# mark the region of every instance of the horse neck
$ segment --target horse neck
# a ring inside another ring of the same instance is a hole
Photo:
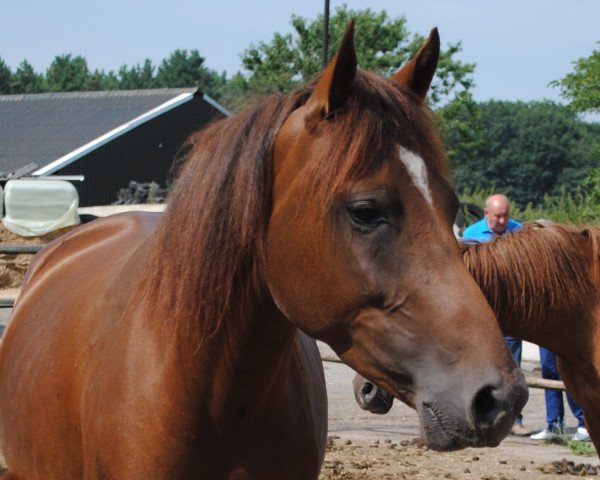
[[[569,312],[548,310],[547,315],[540,321],[534,322],[526,315],[521,315],[517,312],[509,318],[505,315],[497,316],[502,332],[507,335],[530,342],[548,349],[560,356],[574,361],[576,357],[582,360],[588,356],[592,346],[586,336],[579,333],[584,332],[592,333],[595,328],[594,322],[589,313],[580,309],[574,308]]]
[[[589,286],[584,277],[573,278],[573,271],[566,278],[560,266],[569,260],[565,256],[562,262],[549,266],[543,262],[537,263],[537,267],[523,260],[524,246],[509,243],[510,248],[506,248],[501,251],[503,262],[498,262],[496,257],[500,252],[496,249],[499,243],[485,245],[490,249],[480,253],[479,246],[470,247],[465,258],[470,269],[492,306],[504,334],[532,342],[567,357],[581,357],[589,353],[592,347],[589,340],[596,332],[596,289],[592,287],[585,289],[583,285]],[[562,294],[567,290],[560,290],[563,282],[580,285],[587,293]],[[571,238],[579,250],[584,251],[589,246],[583,237],[576,235]],[[593,271],[592,263],[579,261],[570,263],[578,270],[588,268]],[[556,248],[551,254],[559,256],[567,253],[561,248]],[[590,335],[580,335],[585,331]],[[540,283],[539,279],[544,279],[544,283]],[[552,296],[552,292],[560,293]]]
[[[545,305],[544,310],[538,318],[534,318],[529,315],[526,302],[537,300],[532,298],[523,297],[523,301],[511,309],[500,312],[496,312],[499,325],[504,334],[539,345],[550,350],[567,361],[580,365],[588,362],[600,353],[597,347],[600,336],[600,310],[583,299],[574,299],[571,306],[560,308],[555,308]]]
[[[233,421],[232,428],[236,426],[239,418],[232,419],[231,412],[240,410],[240,406],[250,414],[266,408],[274,402],[282,402],[288,375],[290,358],[293,351],[296,329],[279,311],[270,296],[264,295],[255,297],[251,304],[238,302],[219,330],[196,351],[188,345],[186,350],[192,355],[187,361],[195,373],[189,377],[194,384],[189,387],[197,392],[200,404],[204,404],[208,414],[222,424]]]

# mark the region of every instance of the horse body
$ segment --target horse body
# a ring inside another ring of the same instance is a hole
[[[412,403],[421,415],[423,437],[430,447],[440,450],[499,444],[527,399],[523,376],[511,360],[490,309],[463,264],[451,228],[458,200],[448,184],[443,152],[423,100],[437,63],[440,43],[435,30],[415,58],[388,81],[357,70],[351,25],[336,56],[317,82],[289,97],[273,98],[256,107],[216,123],[191,137],[191,149],[163,215],[129,214],[92,222],[53,243],[34,259],[0,347],[0,444],[12,479],[150,478],[163,479],[316,479],[324,456],[327,414],[324,378],[314,338],[327,342],[346,363]]]
[[[549,349],[556,354],[559,371],[567,389],[584,410],[585,421],[595,446],[600,452],[600,307],[600,259],[599,255],[600,227],[580,229],[568,225],[532,223],[520,231],[487,244],[464,247],[464,255],[467,265],[497,314],[499,325],[505,334],[526,340]]]
[[[130,213],[108,217],[77,230],[51,244],[32,264],[19,303],[19,310],[6,333],[6,342],[26,345],[20,349],[3,349],[1,362],[20,366],[3,377],[3,384],[14,386],[11,392],[2,391],[4,412],[44,412],[31,423],[19,421],[5,426],[11,437],[3,442],[4,457],[32,469],[17,471],[21,478],[105,478],[117,464],[120,478],[186,478],[194,471],[197,478],[245,478],[232,461],[239,462],[252,478],[280,478],[281,472],[268,472],[273,450],[290,467],[289,478],[315,478],[325,447],[327,406],[320,357],[314,341],[300,332],[290,335],[291,326],[279,318],[274,308],[261,310],[266,314],[256,326],[248,325],[248,337],[237,346],[222,338],[219,347],[197,353],[193,360],[184,358],[164,340],[163,332],[147,321],[153,314],[140,308],[132,287],[153,242],[158,214]],[[44,316],[54,321],[40,321],[39,311],[28,311],[40,301],[45,307]],[[82,297],[82,291],[97,291],[96,298]],[[232,375],[240,369],[249,372],[244,378]],[[91,279],[86,273],[92,268],[100,272]],[[108,321],[98,322],[99,309]],[[59,431],[61,442],[52,440]],[[60,302],[55,296],[60,291]]]

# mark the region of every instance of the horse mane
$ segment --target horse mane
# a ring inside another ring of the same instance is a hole
[[[229,118],[218,120],[189,138],[185,156],[154,239],[157,248],[148,260],[150,274],[139,283],[139,294],[148,301],[153,313],[169,319],[167,328],[198,345],[215,333],[235,306],[244,308],[256,291],[257,273],[263,260],[271,207],[274,143],[280,128],[291,112],[305,104],[317,81],[288,96],[272,96]],[[324,211],[345,182],[375,170],[381,165],[384,151],[393,139],[422,156],[439,175],[448,178],[448,170],[442,147],[435,131],[432,115],[424,103],[406,89],[389,80],[358,70],[351,98],[334,116],[319,125],[319,134],[331,139],[325,162],[314,162],[306,175],[314,180],[312,191],[321,197]]]
[[[594,259],[592,267],[592,276],[595,285],[600,285],[600,227],[587,227],[582,230],[582,234],[588,237],[591,247],[591,258]]]
[[[588,301],[595,301],[597,291],[598,249],[598,238],[600,231],[598,227],[581,230],[569,225],[532,222],[524,225],[523,229],[497,238],[490,242],[478,244],[461,244],[465,264],[480,287],[498,318],[517,321],[525,319],[533,325],[539,325],[554,311],[572,310]],[[588,237],[592,256],[576,242],[577,237]]]

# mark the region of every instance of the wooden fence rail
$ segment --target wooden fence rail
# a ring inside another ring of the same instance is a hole
[[[35,254],[46,245],[0,245],[0,254]]]
[[[14,304],[14,300],[12,299],[0,298],[0,308],[13,308]]]
[[[527,383],[530,388],[546,389],[562,391],[565,391],[565,387],[563,382],[559,380],[551,380],[539,378],[533,379],[526,378]],[[321,353],[322,360],[326,362],[343,363],[336,355],[326,354]]]

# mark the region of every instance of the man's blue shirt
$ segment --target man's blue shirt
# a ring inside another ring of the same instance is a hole
[[[486,242],[492,240],[496,235],[488,226],[486,217],[485,217],[469,227],[463,232],[462,239],[465,240],[469,239],[481,242]],[[522,224],[516,220],[509,219],[507,227],[503,234],[522,229]]]

